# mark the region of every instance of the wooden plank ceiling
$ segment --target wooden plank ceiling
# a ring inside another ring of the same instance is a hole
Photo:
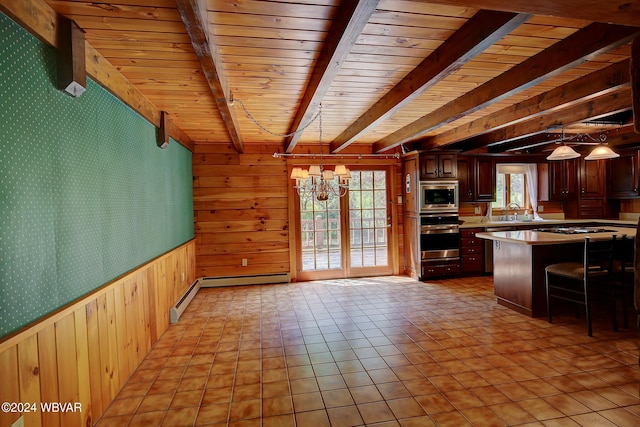
[[[229,144],[241,153],[250,145],[279,145],[284,153],[317,152],[321,134],[324,151],[357,153],[388,152],[403,148],[442,149],[481,152],[549,151],[561,135],[590,134],[595,137],[605,134],[610,145],[640,144],[640,137],[634,134],[630,74],[631,41],[640,33],[640,0],[568,0],[560,2],[537,2],[529,0],[302,0],[298,1],[218,0],[116,0],[107,2],[46,0],[55,11],[76,21],[85,32],[87,41],[110,62],[158,108],[167,112],[173,123],[195,142]]]

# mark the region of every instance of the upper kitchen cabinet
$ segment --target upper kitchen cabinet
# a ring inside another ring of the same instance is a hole
[[[457,170],[456,153],[444,152],[440,153],[421,153],[419,162],[420,170],[420,180],[447,179],[457,179]]]
[[[609,160],[608,175],[608,198],[615,199],[636,198],[640,195],[639,188],[639,179],[638,168],[640,161],[639,150],[633,150],[620,153],[620,157]]]
[[[582,156],[579,163],[579,175],[580,197],[587,198],[604,198],[606,189],[605,173],[606,165],[605,160],[585,160]]]
[[[492,157],[476,156],[457,156],[457,170],[459,185],[459,202],[490,202],[495,200],[495,192],[496,180],[495,165]]]
[[[571,160],[551,161],[549,163],[549,198],[552,200],[576,199],[578,195],[578,159],[569,159]]]

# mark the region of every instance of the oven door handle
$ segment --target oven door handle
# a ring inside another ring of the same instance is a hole
[[[449,225],[436,226],[430,225],[432,226],[421,226],[421,234],[437,234],[458,233],[460,228],[456,225],[453,226]]]

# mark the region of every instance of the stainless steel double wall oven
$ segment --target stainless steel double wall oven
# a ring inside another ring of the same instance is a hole
[[[460,239],[458,209],[459,203],[458,188],[458,181],[421,181],[420,186],[420,250],[422,269],[422,277],[434,276],[458,273],[460,268]]]

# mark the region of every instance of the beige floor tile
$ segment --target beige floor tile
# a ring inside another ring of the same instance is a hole
[[[607,316],[594,316],[594,337],[586,336],[583,319],[558,315],[558,321],[551,325],[544,319],[532,319],[496,304],[491,276],[485,276],[417,282],[405,277],[367,278],[225,288],[201,289],[179,322],[166,331],[95,425],[101,427],[128,425],[226,425],[234,427],[314,425],[332,427],[372,424],[383,427],[491,425],[549,426],[640,425],[640,400],[638,396],[637,333],[635,329],[611,332]]]

